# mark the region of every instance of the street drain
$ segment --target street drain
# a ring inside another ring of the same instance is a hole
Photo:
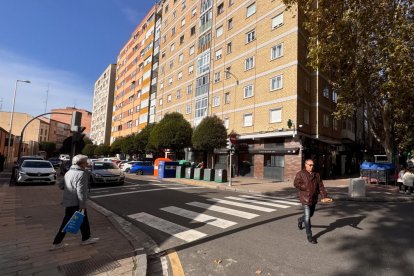
[[[61,275],[73,276],[84,275],[93,275],[113,270],[121,266],[119,262],[114,260],[109,254],[103,254],[105,255],[100,255],[93,257],[89,259],[76,262],[64,265],[58,266],[59,271]]]

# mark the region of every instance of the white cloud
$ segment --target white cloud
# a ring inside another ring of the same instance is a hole
[[[11,111],[12,107],[13,95],[16,80],[31,80],[30,84],[18,82],[18,84],[15,108],[15,112],[24,112],[33,115],[37,115],[43,113],[45,109],[46,92],[49,84],[49,96],[48,100],[47,111],[53,108],[62,108],[75,105],[79,108],[83,108],[88,110],[92,110],[93,84],[89,83],[74,72],[65,71],[58,68],[53,68],[43,64],[39,61],[24,57],[10,51],[0,49],[0,99],[2,99],[2,111]]]

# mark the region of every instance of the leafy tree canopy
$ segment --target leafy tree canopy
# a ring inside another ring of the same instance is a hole
[[[215,148],[221,148],[226,146],[227,132],[222,120],[215,116],[210,117],[205,117],[195,129],[193,133],[192,138],[193,147],[198,150],[207,152],[212,153]]]
[[[108,156],[111,152],[111,147],[107,145],[100,145],[96,147],[94,151],[94,154],[98,156]]]
[[[56,150],[56,143],[52,142],[40,142],[39,145],[39,149],[46,152],[47,154],[47,156],[52,156],[53,154]]]
[[[151,133],[155,126],[155,123],[151,124],[149,124],[145,126],[145,128],[135,135],[134,140],[134,147],[136,151],[136,153],[140,153],[140,154],[144,153],[148,150],[151,150],[151,148],[152,147],[148,146],[149,142],[149,138]]]
[[[86,144],[82,151],[82,154],[86,155],[90,157],[90,156],[94,155],[95,150],[97,147],[97,145],[91,144]]]

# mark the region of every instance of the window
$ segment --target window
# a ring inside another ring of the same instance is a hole
[[[251,5],[247,7],[246,12],[246,16],[247,18],[253,15],[254,13],[255,15],[256,9],[256,3],[255,3],[251,4]]]
[[[162,106],[163,104],[163,99],[159,99],[159,106]]]
[[[166,52],[164,50],[161,55],[162,58],[165,58],[166,54]]]
[[[175,48],[175,44],[173,42],[170,47],[170,52],[173,52]]]
[[[334,89],[332,92],[332,101],[335,103],[337,103],[337,93]]]
[[[271,109],[269,113],[269,122],[272,123],[278,123],[282,122],[282,109],[280,108],[276,108],[278,109]]]
[[[251,69],[254,68],[254,57],[250,57],[246,59],[245,60],[245,69],[246,71]]]
[[[184,36],[183,34],[180,38],[180,45],[184,43]]]
[[[191,36],[195,35],[196,31],[196,27],[194,26],[192,27],[191,28],[190,32]]]
[[[185,24],[185,19],[186,18],[182,19],[181,23],[181,27],[183,27]]]
[[[309,109],[304,109],[304,124],[309,124],[309,115],[310,117]]]
[[[283,25],[283,13],[281,13],[272,18],[272,30],[277,28]]]
[[[167,13],[168,11],[169,6],[167,4],[165,7],[164,13]]]
[[[270,84],[270,90],[273,91],[279,89],[281,89],[283,86],[283,75],[279,75],[277,76],[276,76],[272,78],[271,77]]]
[[[219,15],[224,12],[224,3],[222,3],[218,5],[217,8],[217,15]]]
[[[338,129],[338,120],[334,118],[333,119],[333,130],[337,131]]]
[[[249,98],[253,96],[253,85],[248,85],[246,86],[245,86],[243,90],[244,92],[243,97],[245,98]]]
[[[132,128],[133,123],[131,119],[130,121],[127,122],[127,128]]]
[[[175,19],[177,15],[176,11],[174,9],[173,14],[173,19]]]
[[[186,105],[186,114],[190,114],[191,112],[191,105]]]
[[[172,86],[173,81],[172,77],[169,77],[169,82],[168,80],[170,86],[171,84]]]
[[[243,126],[245,127],[249,127],[253,125],[253,114],[249,113],[251,114],[244,114],[243,117]]]
[[[170,93],[167,97],[167,102],[171,102],[172,97]]]
[[[197,100],[196,99],[195,108],[195,117],[197,118],[201,118],[206,116],[207,114],[207,110],[208,100],[206,96],[205,98],[204,98]]]
[[[256,38],[255,34],[255,30],[253,30],[249,32],[246,35],[246,43],[249,43],[255,40]]]
[[[227,130],[229,127],[229,118],[225,118],[223,122],[223,124]]]
[[[330,125],[330,120],[329,115],[325,114],[323,116],[323,126],[325,127],[329,127]]]
[[[227,43],[227,54],[230,54],[232,51],[232,42],[228,42],[230,43]]]
[[[195,49],[194,45],[190,47],[189,50],[189,55],[193,55],[195,51]]]
[[[181,97],[181,91],[179,90],[177,90],[176,95],[176,99],[182,98]]]
[[[233,20],[234,19],[230,18],[227,23],[228,29],[229,30],[233,28]]]
[[[187,86],[187,94],[192,94],[193,89],[192,84],[191,84]]]
[[[182,3],[182,9],[183,11],[186,7],[186,1],[184,1],[186,0],[182,1],[181,5]]]
[[[223,33],[223,26],[221,26],[217,28],[216,31],[216,37],[220,37]]]
[[[229,7],[233,5],[234,4],[234,0],[229,0]]]
[[[181,70],[178,74],[177,78],[179,79],[177,80],[181,80],[182,79],[182,75],[183,75]]]
[[[164,87],[164,83],[162,81],[160,84],[160,89],[163,89]]]
[[[188,68],[188,73],[189,75],[193,74],[194,69],[193,65],[190,65]]]
[[[178,60],[180,64],[183,60],[183,56],[182,52],[179,56],[179,59]]]
[[[230,104],[230,92],[226,92],[224,95],[224,104]]]
[[[222,50],[220,47],[220,49],[216,51],[215,56],[216,56],[216,60],[218,60],[222,58]]]
[[[213,104],[212,102],[213,107],[216,107],[220,105],[220,97],[218,96],[214,96],[213,99]]]
[[[272,47],[271,50],[271,60],[273,60],[282,56],[283,54],[283,43],[277,45]]]
[[[192,17],[194,17],[195,16],[197,12],[197,8],[194,8],[192,11]]]
[[[172,27],[171,32],[171,36],[174,36],[176,32],[175,29],[175,27]]]
[[[327,98],[329,98],[329,88],[326,86],[323,90],[323,96]]]
[[[207,51],[197,58],[197,74],[200,75],[201,75],[209,71],[210,67],[210,53],[211,52]]]
[[[174,64],[174,62],[172,59],[169,64],[169,68],[172,69]]]
[[[163,43],[166,43],[167,41],[167,36],[165,34],[163,37]]]
[[[214,74],[214,81],[215,83],[220,82],[221,78],[221,72],[217,72],[215,73]]]

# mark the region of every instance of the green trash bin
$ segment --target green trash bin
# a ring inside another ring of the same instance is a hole
[[[189,167],[185,168],[185,178],[188,179],[193,179],[194,177],[194,168],[192,167]]]
[[[215,182],[222,183],[224,183],[228,181],[227,178],[227,170],[223,169],[216,169],[215,172]]]
[[[197,180],[203,180],[204,174],[204,169],[200,168],[195,168],[194,171],[194,179]]]
[[[204,169],[204,175],[203,180],[206,181],[214,181],[215,171],[214,169]]]
[[[185,176],[185,167],[183,166],[177,166],[176,169],[176,178],[184,178]]]

